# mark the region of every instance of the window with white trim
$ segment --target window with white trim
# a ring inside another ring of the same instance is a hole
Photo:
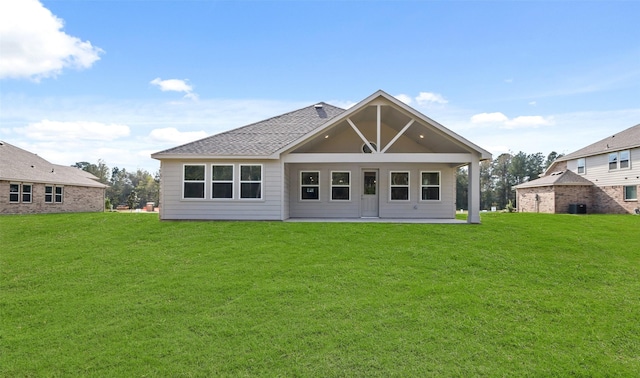
[[[609,164],[609,170],[624,169],[630,168],[630,152],[631,151],[627,150],[622,151],[610,153],[608,158]]]
[[[390,199],[393,201],[409,201],[409,172],[395,172],[391,171],[390,174]]]
[[[623,191],[624,189],[624,200],[627,201],[637,201],[637,188],[636,184],[631,186],[624,186]]]
[[[439,201],[441,188],[440,181],[440,172],[437,171],[433,172],[421,172],[421,200],[426,201]]]
[[[233,189],[234,169],[233,165],[225,164],[227,165],[212,165],[212,188],[211,195],[213,199],[233,199]]]
[[[9,194],[9,202],[12,203],[19,203],[20,201],[20,184],[15,184],[11,183],[10,185]]]
[[[350,200],[350,171],[335,171],[331,173],[331,200],[342,201],[346,201]]]
[[[63,201],[63,195],[64,191],[63,187],[59,186],[56,186],[55,189],[55,195],[54,199],[55,203],[62,203]]]
[[[609,162],[609,170],[613,170],[617,169],[617,162],[618,156],[617,152],[613,152],[615,153],[610,153],[609,156],[608,160]]]
[[[300,182],[301,191],[300,198],[302,200],[319,200],[320,180],[320,171],[301,171]]]
[[[581,158],[577,160],[577,173],[580,174],[585,174],[586,172],[586,160],[585,158]]]
[[[31,203],[32,201],[32,185],[28,184],[22,184],[22,202],[25,203]]]
[[[620,151],[619,154],[619,168],[622,169],[629,168],[630,164],[630,153],[629,149],[624,151]]]
[[[54,187],[52,186],[45,186],[45,203],[53,203],[54,197],[53,193],[54,191]]]
[[[185,164],[183,172],[183,198],[188,199],[205,199],[205,164],[189,165]]]
[[[240,199],[262,199],[262,165],[240,165]]]
[[[45,187],[45,203],[62,203],[63,197],[63,187],[59,186],[47,185]]]

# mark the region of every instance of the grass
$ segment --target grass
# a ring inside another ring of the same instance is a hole
[[[640,371],[640,217],[519,214],[483,214],[482,225],[238,222],[160,222],[152,214],[103,214],[0,216],[0,375],[8,377],[36,376],[466,376],[637,376]]]

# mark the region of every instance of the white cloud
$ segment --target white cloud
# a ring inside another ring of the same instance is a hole
[[[72,122],[67,122],[51,121],[46,119],[39,122],[30,124],[23,128],[17,128],[13,130],[17,133],[24,135],[30,139],[42,141],[68,141],[72,140],[77,142],[85,140],[111,141],[130,135],[130,130],[128,126],[119,124],[108,124],[97,122],[88,122],[84,121]]]
[[[532,106],[536,106],[537,104],[537,102],[535,101],[530,101],[532,102],[527,103]]]
[[[64,21],[54,15],[37,0],[21,0],[17,1],[3,0],[0,4],[0,62],[0,78],[29,78],[37,81],[43,78],[54,77],[61,73],[64,68],[82,69],[91,67],[93,63],[100,59],[100,55],[104,51],[88,42],[67,34],[61,30],[64,25]]]
[[[409,105],[412,103],[412,99],[409,95],[403,94],[399,94],[393,97],[404,103]]]
[[[428,92],[420,92],[418,96],[415,99],[419,105],[425,105],[433,103],[438,104],[445,104],[449,102],[445,99],[444,99],[442,95],[436,93]]]
[[[183,92],[185,93],[184,97],[189,99],[196,100],[198,99],[198,95],[193,92],[193,87],[185,80],[175,79],[171,79],[163,80],[160,78],[156,78],[149,83],[160,88],[160,90],[164,92],[168,91]]]
[[[471,116],[470,122],[474,124],[499,124],[501,128],[507,129],[528,128],[536,128],[542,126],[554,125],[553,117],[531,116],[520,116],[510,119],[507,116],[500,112],[495,112],[493,113],[482,113]]]
[[[151,139],[157,142],[166,143],[172,143],[178,145],[186,143],[206,137],[208,134],[204,131],[186,132],[182,132],[172,127],[168,127],[170,128],[155,129],[151,131],[149,135]]]
[[[541,116],[520,116],[505,122],[506,128],[536,128],[540,126],[545,126],[554,124],[552,118],[545,118]]]
[[[493,113],[483,113],[477,114],[471,117],[471,122],[475,124],[482,123],[502,123],[508,121],[508,117],[500,112],[495,112]]]

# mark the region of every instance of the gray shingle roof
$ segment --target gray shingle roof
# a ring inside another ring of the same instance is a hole
[[[53,164],[42,158],[37,155],[0,140],[0,180],[25,182],[34,183],[43,183],[65,185],[72,185],[92,187],[107,187],[105,185],[96,181],[96,177],[87,172],[74,167]]]
[[[565,161],[583,157],[596,155],[611,152],[638,147],[640,147],[640,124],[638,124],[620,132],[564,156],[556,161]]]
[[[270,155],[324,124],[331,119],[344,112],[346,110],[324,103],[320,103],[323,107],[310,106],[242,127],[211,136],[203,139],[155,153],[153,156],[188,155],[250,156],[265,156]]]
[[[568,170],[555,172],[546,176],[514,186],[516,189],[547,186],[564,185],[590,186],[594,185],[592,182],[577,174]]]

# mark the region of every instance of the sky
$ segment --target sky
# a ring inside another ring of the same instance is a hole
[[[58,165],[104,161],[107,166],[156,173],[160,163],[149,156],[153,153],[323,101],[346,109],[381,89],[491,153],[568,153],[640,123],[640,1],[354,1],[81,0],[0,0],[0,139],[34,153]]]

